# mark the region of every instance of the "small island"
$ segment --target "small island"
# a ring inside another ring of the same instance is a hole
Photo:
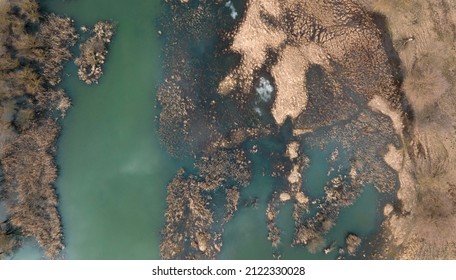
[[[100,21],[94,26],[90,36],[87,40],[80,45],[80,56],[75,59],[75,63],[78,67],[78,75],[79,79],[87,84],[97,84],[103,73],[102,67],[105,62],[108,51],[108,46],[114,33],[114,26],[111,22],[105,21]],[[87,31],[87,28],[83,29]]]

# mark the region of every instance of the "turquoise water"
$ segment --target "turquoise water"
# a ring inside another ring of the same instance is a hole
[[[271,244],[267,239],[266,206],[273,189],[273,182],[271,178],[266,176],[262,176],[264,164],[263,166],[260,161],[262,158],[258,157],[253,159],[254,169],[254,174],[252,178],[251,185],[241,190],[241,199],[238,211],[229,223],[225,226],[223,248],[219,257],[222,259],[271,259],[272,255],[272,249]],[[251,206],[251,202],[256,199],[257,201],[257,207]],[[247,207],[243,207],[244,204],[250,205]]]
[[[21,247],[14,253],[14,255],[9,257],[9,259],[20,260],[34,260],[43,259],[43,250],[39,249],[38,245],[36,241],[31,239],[26,239],[23,243]]]
[[[220,259],[271,259],[274,254],[282,259],[335,259],[338,255],[337,248],[345,246],[345,237],[350,233],[354,233],[363,238],[370,238],[376,231],[381,221],[381,208],[380,195],[374,187],[369,185],[365,186],[359,197],[353,205],[341,209],[335,225],[325,236],[325,248],[334,244],[336,249],[327,255],[322,252],[310,253],[304,246],[291,247],[295,230],[293,215],[293,205],[290,201],[281,208],[277,220],[277,224],[281,232],[281,243],[275,251],[267,239],[267,221],[265,213],[266,206],[274,189],[279,186],[273,178],[268,176],[263,176],[263,173],[268,174],[268,163],[264,158],[268,153],[262,154],[261,148],[263,147],[271,149],[278,148],[269,141],[265,141],[256,155],[252,157],[255,168],[251,186],[241,191],[241,201],[249,201],[258,197],[258,207],[247,207],[240,210],[230,222],[226,225],[224,235],[224,247],[220,255]],[[327,172],[330,166],[327,160],[337,145],[328,145],[323,151],[318,148],[305,150],[310,159],[310,166],[303,172],[303,188],[305,193],[310,193],[312,198],[323,198],[325,184],[333,175],[327,176]],[[345,153],[339,149],[339,161],[335,162],[343,165],[348,162]],[[316,212],[311,210],[308,217]]]
[[[73,17],[78,27],[85,25],[90,26],[99,20],[114,20],[117,28],[99,85],[88,86],[78,80],[75,66],[70,62],[65,68],[65,78],[62,84],[74,102],[62,124],[62,133],[58,143],[57,162],[59,166],[59,176],[56,186],[59,197],[66,247],[62,257],[69,259],[159,259],[160,234],[164,221],[166,185],[173,177],[181,164],[178,160],[171,158],[160,144],[157,127],[156,89],[162,78],[161,61],[160,57],[162,45],[156,26],[156,22],[162,8],[159,0],[110,1],[106,0],[85,0],[71,1],[43,0],[45,10]],[[258,197],[258,207],[242,207],[225,227],[221,259],[271,259],[273,250],[267,236],[265,207],[277,183],[270,177],[261,175],[268,162],[259,156],[254,160],[255,170],[251,186],[241,190],[241,204],[247,203]],[[352,232],[365,236],[371,234],[378,226],[378,195],[374,188],[367,187],[357,202],[351,207],[342,210],[337,226],[326,237],[328,245],[334,242],[342,246],[346,233]],[[281,209],[278,224],[282,231],[283,244],[278,248],[284,259],[336,258],[335,254],[311,254],[304,248],[290,246],[294,229],[291,203]],[[304,184],[313,197],[321,196],[328,166],[326,160],[332,149],[323,151],[312,150],[310,154],[312,165],[305,173]],[[42,253],[33,241],[27,241],[25,246],[15,254],[14,259],[37,259],[42,257]],[[264,148],[277,149],[277,143],[265,141]]]
[[[291,248],[286,246],[281,256],[285,259],[333,259],[337,257],[337,248],[344,246],[346,236],[350,233],[354,233],[362,237],[367,237],[375,233],[379,224],[378,208],[379,209],[378,197],[379,195],[374,187],[366,186],[357,201],[349,207],[342,209],[336,222],[336,224],[325,237],[325,247],[330,247],[334,242],[336,249],[327,255],[322,252],[314,254],[309,253],[306,248],[298,247]],[[293,231],[292,232],[293,222],[291,218],[292,208],[290,203],[289,207],[284,210],[281,214],[278,219],[283,223],[279,223],[279,227],[287,229],[284,233],[282,237],[285,245],[291,243]]]
[[[161,76],[160,44],[155,20],[161,9],[159,1],[118,1],[100,0],[56,1],[44,1],[46,10],[70,16],[75,20],[77,26],[86,25],[90,26],[99,20],[113,20],[117,26],[117,31],[113,39],[104,72],[99,85],[87,86],[77,79],[75,66],[69,63],[64,72],[69,75],[62,84],[73,100],[73,105],[63,123],[63,131],[58,143],[58,162],[60,173],[56,186],[60,199],[60,207],[64,229],[66,247],[64,257],[70,259],[155,259],[159,257],[160,231],[164,222],[163,213],[165,206],[166,184],[173,176],[177,167],[160,145],[156,127],[155,91]]]

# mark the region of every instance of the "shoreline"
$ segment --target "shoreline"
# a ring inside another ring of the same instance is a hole
[[[2,119],[2,124],[12,128],[12,136],[2,143],[1,162],[4,179],[2,187],[2,201],[6,207],[7,221],[2,221],[6,228],[0,233],[8,238],[4,241],[16,243],[3,253],[6,256],[12,253],[26,237],[33,237],[44,251],[46,257],[52,259],[57,258],[64,247],[61,219],[58,209],[58,199],[56,194],[55,183],[58,174],[56,162],[56,144],[60,129],[58,119],[63,118],[67,109],[71,106],[71,102],[62,89],[57,87],[61,80],[63,64],[72,57],[70,49],[76,42],[78,36],[74,28],[74,23],[69,17],[60,17],[53,14],[40,14],[38,2],[33,1],[31,6],[24,1],[13,2],[7,1],[1,11],[7,20],[1,27],[1,37],[14,38],[20,30],[6,30],[6,25],[15,23],[24,28],[25,38],[11,39],[12,44],[5,40],[2,47],[10,44],[9,60],[22,59],[22,63],[12,64],[1,72],[3,79],[9,77],[12,86],[0,97],[4,103],[16,107],[17,113],[12,117],[10,125],[4,124],[6,120]],[[9,94],[8,90],[19,92],[23,91],[23,103],[18,103],[17,96]],[[36,31],[25,29],[26,24],[36,25]],[[2,106],[3,112],[7,108]]]
[[[12,136],[1,143],[1,163],[4,174],[1,197],[7,213],[4,230],[0,231],[0,237],[7,237],[3,243],[13,242],[15,246],[11,246],[2,254],[2,258],[14,253],[26,238],[34,238],[44,253],[43,257],[51,259],[62,258],[61,252],[65,246],[57,192],[55,184],[59,174],[57,162],[57,143],[61,133],[62,125],[61,121],[72,104],[70,99],[60,85],[63,74],[63,66],[74,57],[73,47],[80,38],[76,30],[74,20],[68,17],[59,16],[51,12],[44,11],[37,0],[27,0],[13,1],[7,0],[0,10],[5,20],[0,27],[0,37],[7,38],[0,48],[8,47],[11,52],[6,68],[1,68],[2,79],[9,79],[12,86],[0,97],[2,101],[17,107],[17,113],[13,114],[9,124],[0,123],[12,129]],[[104,44],[109,43],[112,33],[106,34],[103,27]],[[4,29],[13,23],[24,29]],[[19,92],[25,92],[23,96],[11,95],[8,90]],[[15,59],[22,62],[15,64]],[[18,98],[24,99],[18,103]],[[5,85],[0,82],[0,87]],[[14,199],[18,195],[18,200]]]
[[[391,148],[385,157],[400,176],[400,188],[397,193],[397,201],[387,216],[382,226],[382,232],[379,236],[379,248],[374,257],[400,259],[454,259],[456,255],[456,240],[454,236],[454,229],[456,198],[453,182],[456,178],[456,174],[451,168],[456,161],[455,133],[450,127],[456,123],[454,106],[455,102],[454,93],[456,82],[450,70],[456,61],[456,53],[453,47],[455,32],[453,27],[456,20],[456,6],[447,0],[436,3],[429,1],[412,1],[398,5],[388,0],[363,0],[365,7],[371,11],[382,14],[387,24],[394,48],[397,52],[403,78],[401,88],[409,104],[402,123],[405,128],[402,149]]]

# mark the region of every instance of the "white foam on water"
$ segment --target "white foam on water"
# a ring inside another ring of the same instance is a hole
[[[272,92],[274,91],[274,87],[272,86],[270,81],[263,77],[260,77],[259,82],[259,86],[255,88],[257,93],[264,102],[268,102],[272,97]]]
[[[260,116],[262,116],[262,112],[260,108],[256,107],[254,109],[256,113]]]
[[[233,19],[236,19],[238,15],[238,14],[232,2],[231,1],[227,1],[229,2],[226,2],[225,7],[229,8],[231,11],[231,13],[230,14]]]

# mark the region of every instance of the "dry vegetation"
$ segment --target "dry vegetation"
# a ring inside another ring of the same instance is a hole
[[[9,222],[10,221],[4,221],[0,223],[0,260],[1,260],[8,256],[12,252],[19,246],[20,246],[21,242],[20,238],[18,238],[17,234],[12,228]]]
[[[224,150],[219,150],[207,156],[204,156],[195,163],[195,167],[197,167],[202,181],[200,187],[206,190],[213,190],[220,186],[230,185],[233,181],[244,187],[248,186],[250,179],[249,161],[247,159],[244,152],[241,150],[228,151]]]
[[[75,63],[78,67],[78,78],[88,84],[97,83],[103,73],[102,71],[102,67],[105,62],[106,56],[108,53],[108,45],[111,41],[111,39],[114,34],[114,25],[110,22],[103,22],[101,21],[96,23],[89,38],[85,42],[80,45],[80,56],[76,58]]]
[[[170,0],[166,3],[172,17],[162,23],[161,34],[165,35],[164,61],[165,67],[164,80],[157,93],[158,103],[161,107],[159,126],[160,139],[171,155],[180,158],[191,155],[194,161],[194,170],[180,171],[168,186],[166,222],[162,232],[162,240],[160,250],[163,259],[214,259],[222,247],[221,236],[224,226],[231,218],[237,209],[240,198],[240,188],[247,186],[250,181],[250,162],[241,146],[246,139],[267,133],[265,129],[244,125],[253,120],[240,112],[244,109],[231,107],[236,110],[228,110],[222,101],[213,95],[216,76],[221,76],[220,72],[227,71],[216,64],[205,61],[195,54],[195,47],[199,48],[215,39],[220,21],[217,13],[218,7],[223,7],[224,1],[203,0],[187,5],[187,1]],[[208,46],[204,46],[204,57],[216,56]]]
[[[193,177],[185,178],[185,172],[181,169],[174,179],[168,186],[166,220],[166,224],[162,232],[163,238],[160,249],[162,259],[212,259],[220,251],[221,245],[221,236],[213,231],[213,224],[214,220],[212,211],[207,205],[209,204],[207,198],[202,193],[197,181]]]
[[[368,111],[360,112],[349,124],[339,128],[335,126],[325,137],[337,139],[347,148],[352,146],[367,147],[366,151],[354,150],[352,168],[356,185],[372,182],[381,191],[393,191],[394,174],[375,157],[385,155],[392,126],[401,138],[403,150],[394,152],[393,145],[385,158],[398,172],[401,185],[398,195],[400,201],[392,212],[388,209],[388,218],[385,223],[385,232],[390,232],[390,242],[386,242],[384,255],[393,258],[456,258],[456,237],[454,233],[456,217],[455,183],[456,173],[452,168],[456,162],[456,101],[454,94],[456,63],[456,2],[447,0],[429,1],[370,0],[340,1],[336,7],[333,1],[248,1],[246,14],[240,26],[233,35],[231,50],[242,55],[241,63],[219,83],[219,93],[242,96],[250,94],[255,72],[264,67],[271,72],[277,90],[272,112],[277,124],[281,125],[290,116],[297,130],[308,132],[315,128],[302,120],[315,112],[321,114],[321,110],[305,112],[306,108],[320,108],[311,102],[307,77],[302,74],[317,63],[328,79],[323,85],[335,92],[333,100],[341,93],[341,87],[349,85],[377,110],[390,117],[390,121]],[[338,191],[346,189],[327,187],[327,198],[332,202],[322,208],[316,217],[308,221],[308,225],[298,229],[295,242],[307,244],[312,240],[319,240],[326,223],[337,216],[338,209],[334,204],[352,203],[358,193]],[[267,66],[269,53],[277,53],[277,62]],[[392,42],[390,47],[388,37],[383,34],[383,16]],[[354,115],[345,113],[344,106],[330,103],[348,117]],[[274,218],[272,203],[269,208],[268,217]],[[400,60],[400,71],[394,69]],[[320,120],[330,115],[318,115]],[[269,233],[277,231],[272,226]],[[271,238],[276,244],[277,238]]]
[[[289,201],[293,201],[293,218],[296,228],[298,228],[302,225],[301,217],[308,213],[309,209],[310,199],[307,197],[302,189],[303,180],[301,175],[304,169],[308,167],[309,163],[309,159],[300,152],[300,146],[299,142],[290,142],[287,146],[283,161],[288,161],[291,166],[290,170],[284,175],[287,179],[285,186],[280,192],[274,192],[267,206],[266,212],[268,233],[268,238],[271,242],[273,247],[277,247],[280,243],[280,231],[277,225],[277,217],[281,207],[285,203]]]
[[[63,247],[60,219],[57,208],[57,199],[53,185],[57,175],[54,159],[54,147],[59,128],[55,120],[59,113],[62,117],[71,103],[62,90],[54,87],[60,82],[62,63],[71,58],[70,48],[78,38],[71,19],[57,16],[52,14],[43,18],[40,16],[38,3],[33,0],[1,0],[0,6],[0,154],[2,173],[1,198],[6,207],[8,215],[7,223],[13,230],[8,232],[19,232],[21,236],[33,237],[44,250],[47,257],[56,258]],[[0,231],[1,237],[3,241],[6,236],[16,240],[19,235],[13,235]]]
[[[40,24],[40,33],[37,37],[43,41],[45,50],[43,51],[43,55],[40,59],[42,64],[42,77],[47,80],[50,85],[54,86],[60,83],[61,79],[60,75],[63,68],[63,62],[69,60],[72,56],[71,52],[69,47],[74,45],[78,37],[73,26],[73,22],[71,19],[52,15],[45,18],[47,19]]]
[[[362,240],[357,236],[353,234],[349,234],[346,238],[346,241],[347,251],[349,255],[354,256],[356,255],[356,252],[358,248],[361,244]]]
[[[56,123],[50,120],[34,123],[30,128],[23,132],[9,145],[5,149],[2,161],[4,176],[4,183],[2,187],[2,194],[6,204],[12,225],[21,229],[22,235],[36,238],[39,245],[45,249],[48,257],[56,256],[63,247],[60,220],[57,208],[57,197],[52,186],[57,176],[57,171],[54,163],[52,150],[58,131]]]
[[[363,185],[373,183],[380,192],[393,191],[395,175],[392,169],[378,159],[385,151],[385,144],[397,143],[391,120],[380,114],[364,109],[369,101],[379,96],[401,120],[407,116],[403,110],[402,95],[398,86],[398,79],[385,38],[383,27],[378,25],[373,16],[354,1],[317,0],[313,1],[272,1],[252,0],[247,2],[245,16],[236,30],[231,35],[230,51],[240,54],[241,62],[217,85],[221,96],[233,96],[234,100],[247,103],[253,91],[255,76],[264,71],[271,74],[276,92],[271,112],[277,125],[282,126],[289,117],[294,131],[302,131],[304,135],[295,135],[297,140],[307,145],[326,146],[329,142],[340,143],[349,155],[351,163],[351,175],[339,174],[327,183],[324,196],[316,214],[306,217],[309,201],[302,189],[301,175],[307,163],[293,158],[295,153],[288,152],[290,157],[284,172],[288,186],[279,192],[273,194],[267,209],[269,237],[274,247],[280,243],[279,231],[275,221],[280,205],[291,199],[295,201],[293,217],[296,225],[294,244],[305,245],[310,251],[315,252],[324,246],[324,236],[334,225],[341,208],[351,205],[358,197]],[[316,129],[320,130],[318,134],[309,133]]]
[[[369,14],[353,1],[334,2],[329,0],[301,1],[292,0],[286,1],[269,1],[253,0],[247,2],[246,15],[233,37],[230,49],[242,56],[241,63],[219,83],[219,92],[224,95],[228,94],[244,96],[250,94],[255,72],[264,67],[270,72],[275,81],[276,95],[272,110],[272,114],[277,124],[282,125],[288,116],[294,121],[306,110],[308,98],[306,74],[312,65],[318,65],[331,77],[337,92],[348,83],[353,90],[369,99],[379,93],[396,107],[400,108],[399,96],[387,54],[382,44],[382,34]],[[277,62],[268,66],[269,53],[277,54]],[[300,130],[309,127],[295,127]]]
[[[160,250],[162,258],[167,259],[214,259],[222,248],[222,239],[223,225],[231,219],[237,209],[240,196],[238,188],[247,186],[250,180],[250,164],[241,150],[221,150],[200,159],[194,164],[197,169],[197,176],[189,174],[182,169],[178,172],[174,179],[168,186],[166,218],[166,223],[162,233],[162,239]],[[212,201],[215,191],[219,188],[225,188],[226,200],[224,205],[213,205]],[[215,208],[225,206],[223,222],[214,221]]]
[[[377,23],[375,17],[355,1],[348,0],[340,1],[326,0],[304,1],[297,0],[277,1],[249,0],[246,5],[244,16],[234,30],[223,36],[223,40],[229,40],[230,45],[224,50],[238,55],[240,62],[215,80],[219,95],[206,100],[201,97],[204,93],[213,94],[212,88],[202,87],[199,83],[210,83],[200,69],[186,45],[194,41],[211,40],[200,30],[206,30],[212,19],[207,1],[200,1],[192,14],[189,6],[169,1],[174,16],[172,22],[174,28],[167,30],[168,42],[165,61],[169,71],[159,91],[158,100],[163,109],[160,115],[160,133],[163,141],[175,156],[189,149],[197,162],[204,160],[201,154],[224,158],[218,151],[230,148],[239,148],[246,139],[273,134],[290,118],[293,132],[286,155],[268,159],[281,169],[273,172],[285,182],[273,194],[266,211],[268,222],[268,236],[274,247],[280,243],[280,233],[275,221],[281,206],[288,201],[294,202],[293,216],[296,228],[293,244],[306,245],[312,252],[323,249],[325,235],[334,225],[341,209],[350,205],[358,198],[364,184],[373,184],[381,192],[394,191],[397,174],[383,161],[378,159],[387,152],[388,144],[401,145],[394,129],[402,134],[404,121],[410,118],[404,109],[403,96],[400,90],[400,80],[383,27]],[[307,213],[310,201],[303,188],[301,175],[308,163],[305,156],[300,154],[300,143],[312,147],[319,146],[323,148],[332,143],[339,143],[350,159],[349,172],[338,170],[327,183],[324,196],[311,202],[317,205],[317,212],[309,217]],[[264,132],[263,126],[252,122],[246,125],[245,119],[255,119],[248,112],[254,112],[250,105],[255,88],[255,82],[262,73],[270,73],[275,92],[271,112],[273,119]],[[212,172],[190,178],[194,185],[206,186],[209,192],[225,181],[231,169],[225,168],[228,172]],[[393,120],[366,107],[371,100],[386,104],[387,110],[376,110],[395,113]],[[174,245],[170,233],[180,226],[171,219],[164,231],[164,244]],[[186,194],[174,194],[173,199],[182,201],[181,207],[187,207]],[[210,165],[223,168],[223,164],[215,159]],[[192,228],[186,228],[184,232],[194,238],[189,232]],[[221,181],[215,181],[211,175],[218,177]],[[174,211],[171,206],[166,213]],[[184,187],[189,182],[180,182]],[[170,223],[173,229],[167,232]],[[238,199],[235,192],[233,202]],[[308,133],[318,129],[318,133]],[[204,178],[211,178],[207,183]]]
[[[404,151],[393,150],[386,156],[391,165],[398,171],[401,183],[398,195],[400,203],[387,217],[384,223],[384,230],[387,241],[380,255],[389,258],[422,259],[456,259],[456,184],[456,173],[454,169],[456,162],[456,105],[455,92],[456,50],[455,46],[456,36],[456,2],[447,0],[425,1],[411,0],[405,1],[383,0],[358,0],[370,10],[385,15],[392,39],[401,61],[401,68],[404,79],[402,88],[413,109],[415,121]]]

